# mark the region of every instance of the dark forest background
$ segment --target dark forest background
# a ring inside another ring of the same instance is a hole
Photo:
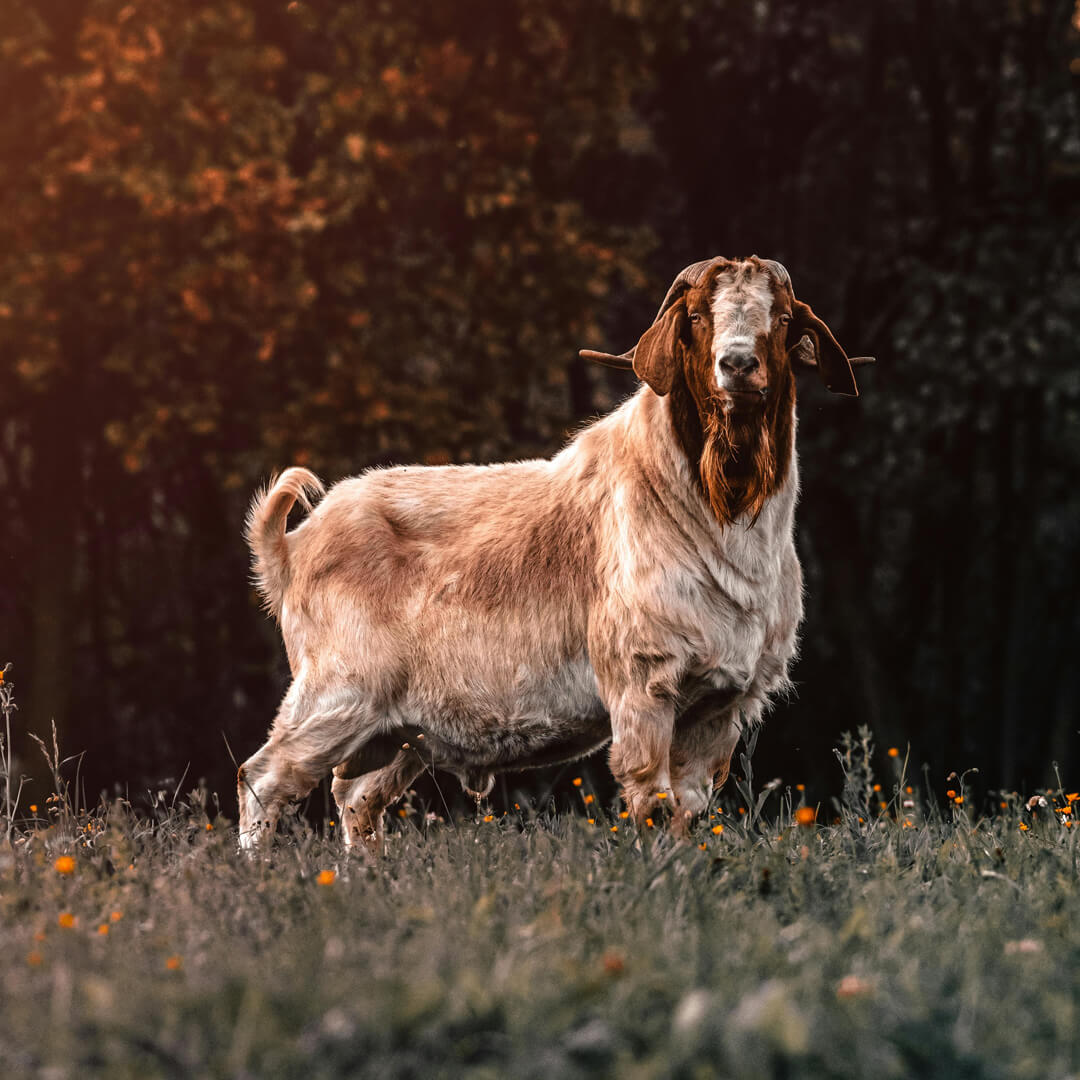
[[[776,257],[851,354],[876,354],[857,401],[831,398],[811,379],[799,389],[803,496],[797,529],[809,592],[796,699],[776,708],[759,742],[754,770],[827,793],[839,786],[831,746],[861,723],[929,768],[935,784],[950,770],[978,767],[983,788],[1045,785],[1058,761],[1067,784],[1080,778],[1080,365],[1080,18],[1073,0],[754,0],[458,0],[454,3],[58,0],[0,4],[0,658],[13,661],[21,732],[58,728],[63,751],[78,754],[88,793],[119,782],[132,793],[203,775],[232,811],[233,771],[221,732],[242,759],[260,743],[288,678],[280,639],[253,596],[241,526],[252,490],[276,469],[304,462],[329,481],[380,463],[486,461],[551,453],[577,424],[633,390],[630,376],[584,366],[578,348],[626,349],[649,323],[672,276],[687,263],[716,254]],[[21,771],[45,773],[23,733]]]

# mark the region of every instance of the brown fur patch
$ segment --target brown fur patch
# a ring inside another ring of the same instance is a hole
[[[683,366],[671,392],[671,415],[677,437],[700,482],[702,492],[720,523],[731,523],[746,515],[753,524],[767,500],[779,489],[788,472],[794,440],[795,383],[787,357],[787,329],[778,322],[759,346],[764,354],[769,393],[762,401],[734,402],[714,385],[711,310],[708,302],[722,274],[733,272],[724,265],[714,268],[700,286],[687,292],[686,311],[697,314],[704,324],[682,351]],[[735,274],[768,273],[755,259],[734,268]],[[776,314],[788,311],[781,302],[788,294],[773,282]]]

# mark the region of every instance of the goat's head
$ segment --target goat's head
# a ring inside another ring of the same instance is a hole
[[[584,350],[582,355],[619,367],[630,368],[660,396],[672,395],[672,413],[680,439],[699,470],[704,491],[720,520],[732,520],[744,513],[755,519],[768,496],[782,483],[790,460],[794,410],[794,369],[816,366],[827,388],[839,394],[858,395],[851,365],[872,362],[870,357],[848,358],[827,327],[806,304],[796,300],[787,271],[780,263],[755,257],[743,260],[711,259],[685,268],[673,282],[654,322],[631,351],[618,357]]]

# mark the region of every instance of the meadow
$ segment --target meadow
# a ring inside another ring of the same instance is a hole
[[[394,811],[385,857],[375,860],[345,851],[331,818],[315,824],[293,816],[269,854],[251,859],[237,854],[231,795],[221,803],[206,791],[156,792],[140,810],[121,799],[80,809],[53,749],[56,790],[45,805],[23,806],[8,817],[0,857],[0,953],[3,957],[0,1065],[8,1075],[49,1077],[561,1077],[1069,1077],[1080,1069],[1080,921],[1077,902],[1078,830],[1071,825],[1076,792],[1000,795],[976,812],[963,776],[935,785],[911,780],[901,751],[875,755],[868,731],[841,741],[844,794],[826,806],[779,780],[755,789],[750,761],[687,842],[675,842],[659,828],[636,830],[615,805],[600,807],[587,780],[574,784],[569,805],[489,809],[451,819],[412,798]],[[885,761],[889,777],[875,779],[872,761]]]

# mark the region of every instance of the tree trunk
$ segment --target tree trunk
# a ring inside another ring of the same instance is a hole
[[[26,728],[51,743],[51,723],[55,721],[61,754],[77,752],[82,748],[69,727],[73,659],[72,654],[76,615],[73,604],[80,510],[81,472],[77,428],[78,410],[73,395],[65,389],[43,402],[32,421],[30,443],[34,451],[29,509],[31,556],[29,588],[30,600],[30,637],[19,658],[29,668],[29,691],[20,704]],[[44,763],[39,766],[31,746],[24,746],[24,760],[28,759],[30,776],[46,779]]]

